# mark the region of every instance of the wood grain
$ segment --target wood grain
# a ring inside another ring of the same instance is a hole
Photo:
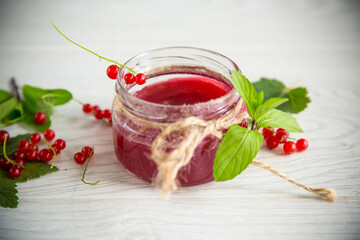
[[[167,201],[161,200],[159,190],[127,173],[119,164],[113,150],[111,129],[80,112],[82,107],[74,102],[58,108],[55,113],[52,126],[58,136],[66,140],[68,146],[59,157],[56,164],[61,171],[18,185],[20,202],[18,209],[0,209],[0,239],[241,239],[360,239],[360,110],[359,106],[360,82],[360,4],[356,1],[210,1],[105,1],[23,1],[1,1],[0,9],[0,88],[7,88],[7,80],[14,75],[20,84],[31,84],[48,88],[66,87],[79,100],[98,104],[104,108],[110,106],[114,93],[114,82],[107,79],[104,73],[108,63],[102,62],[65,41],[50,27],[50,18],[72,38],[99,53],[123,61],[142,51],[165,46],[184,45],[208,48],[224,54],[234,60],[248,78],[255,81],[262,76],[275,77],[290,85],[300,80],[299,86],[307,86],[312,101],[307,110],[296,116],[305,133],[292,135],[296,137],[306,137],[311,145],[306,152],[284,156],[280,149],[270,151],[264,146],[256,159],[269,164],[297,180],[314,187],[331,187],[336,189],[340,199],[334,203],[327,202],[255,166],[251,166],[233,181],[182,188]],[[75,164],[71,157],[85,145],[96,146],[96,152],[86,176],[87,181],[102,180],[97,186],[87,186],[80,181],[83,168]],[[17,125],[6,128],[14,135],[29,131]]]

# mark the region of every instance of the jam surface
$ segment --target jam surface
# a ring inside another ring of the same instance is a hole
[[[199,76],[193,77],[172,78],[166,81],[152,84],[133,94],[137,97],[150,102],[161,104],[172,105],[194,104],[207,101],[223,96],[231,90],[228,86],[216,80]],[[156,175],[157,171],[156,163],[149,159],[151,143],[154,137],[150,137],[146,132],[136,131],[136,127],[124,123],[128,120],[123,116],[124,119],[113,124],[113,132],[115,151],[118,159],[126,169],[145,181],[151,182]],[[194,185],[209,182],[213,180],[213,163],[220,140],[212,136],[207,136],[197,147],[189,164],[180,169],[178,173],[177,178],[181,185]],[[157,129],[148,129],[149,132],[159,130]]]

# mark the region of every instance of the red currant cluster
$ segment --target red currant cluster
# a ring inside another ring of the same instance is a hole
[[[9,155],[7,160],[6,157],[2,157],[0,161],[0,167],[5,170],[9,170],[9,174],[11,178],[16,178],[20,177],[21,173],[25,166],[25,161],[33,161],[38,159],[44,162],[48,162],[53,159],[53,157],[60,153],[64,149],[66,148],[66,142],[62,139],[57,139],[51,144],[55,137],[55,133],[52,129],[48,129],[43,132],[43,136],[46,141],[44,141],[48,146],[48,148],[44,148],[39,151],[39,147],[38,144],[42,141],[40,133],[33,133],[30,137],[30,142],[24,140],[18,141],[18,150],[14,153],[12,157]],[[4,144],[5,138],[9,139],[9,133],[6,131],[0,131],[0,144]]]
[[[86,146],[82,148],[81,152],[77,152],[74,156],[74,159],[76,163],[80,165],[84,164],[87,160],[89,158],[93,156],[94,154],[93,148],[90,147],[90,146]]]
[[[127,84],[131,84],[135,83],[139,85],[141,85],[145,83],[146,81],[146,76],[142,73],[137,74],[135,75],[129,72],[124,76],[124,80]],[[107,69],[107,76],[111,79],[116,79],[119,71],[119,66],[115,65],[110,65]]]
[[[262,133],[263,136],[266,141],[266,145],[271,149],[277,148],[276,147],[280,144],[284,144],[283,146],[283,150],[285,154],[291,154],[297,151],[303,151],[307,149],[308,145],[308,143],[306,139],[300,139],[296,141],[296,143],[292,141],[288,141],[289,137],[289,133],[286,129],[279,128],[275,131],[276,130],[272,127],[265,127],[267,128],[263,128]]]
[[[112,124],[112,114],[110,110],[108,109],[102,110],[98,105],[94,105],[94,106],[88,103],[87,103],[83,105],[83,112],[87,114],[91,113],[94,115],[95,119],[100,120],[107,120],[107,121],[111,126]]]

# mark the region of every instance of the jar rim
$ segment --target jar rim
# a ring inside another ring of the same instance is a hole
[[[122,95],[123,97],[132,101],[136,101],[140,104],[145,104],[149,106],[176,109],[184,108],[185,105],[189,107],[194,106],[200,107],[210,103],[215,104],[225,101],[229,99],[238,94],[238,93],[234,86],[229,92],[222,96],[208,101],[193,104],[179,105],[171,105],[156,103],[144,100],[139,98],[132,94],[125,88],[126,84],[122,78],[122,72],[127,69],[122,66],[119,70],[117,77],[117,82],[116,93]],[[183,46],[171,46],[169,47],[158,48],[139,53],[134,56],[124,63],[124,65],[128,65],[131,62],[136,59],[158,51],[171,50],[173,49],[178,50],[184,49],[185,50],[193,50],[212,54],[212,55],[220,57],[225,60],[229,62],[236,71],[241,71],[235,62],[226,56],[214,51],[208,49],[195,47]],[[230,79],[230,83],[233,85],[232,79]]]

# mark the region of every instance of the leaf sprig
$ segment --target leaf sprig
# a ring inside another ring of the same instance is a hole
[[[255,157],[259,151],[263,140],[262,134],[259,133],[260,128],[270,126],[283,128],[290,132],[303,132],[295,118],[288,113],[275,109],[277,107],[289,101],[287,98],[282,98],[278,97],[270,98],[261,91],[258,94],[254,87],[244,75],[237,71],[233,71],[232,76],[233,82],[235,87],[239,93],[247,107],[248,113],[251,119],[249,121],[249,129],[241,127],[235,124],[230,127],[219,146],[214,161],[213,170],[213,174],[216,181],[224,181],[232,179],[246,169]]]

